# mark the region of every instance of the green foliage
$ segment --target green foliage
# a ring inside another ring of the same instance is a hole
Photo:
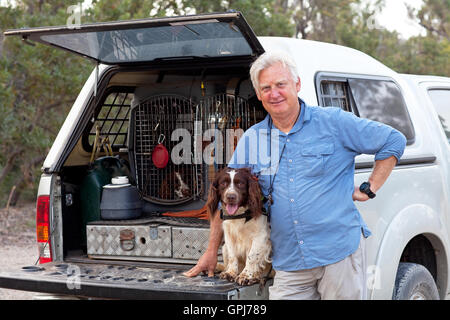
[[[309,32],[305,32],[306,38],[316,40],[334,43],[354,48],[370,55],[400,73],[426,74],[450,76],[450,44],[449,39],[450,21],[450,0],[425,0],[421,9],[416,12],[409,7],[410,17],[416,19],[418,23],[428,30],[427,36],[420,36],[412,37],[407,40],[401,38],[397,32],[392,32],[382,28],[376,28],[371,20],[384,5],[383,1],[376,1],[372,7],[366,6],[360,1],[339,1],[339,6],[331,1],[315,0],[308,3],[314,4],[316,9],[322,16],[326,14],[331,17],[326,22],[320,18],[318,22],[311,23]]]
[[[432,74],[446,76],[450,76],[450,0],[424,0],[422,7],[418,10],[409,7],[409,16],[413,19],[425,29],[427,34],[426,36],[419,36],[410,38],[402,47],[403,51],[408,55],[408,59],[398,59],[397,64],[402,72],[406,72],[424,74]]]
[[[2,139],[0,143],[0,205],[4,206],[11,189],[15,184],[17,192],[12,199],[13,205],[23,190],[31,188],[34,192],[26,194],[35,194],[40,174],[40,167],[61,125],[78,93],[93,66],[85,60],[63,51],[38,44],[34,46],[26,45],[17,37],[4,39],[0,59],[0,112],[2,116],[0,130],[0,135]],[[0,31],[28,26],[59,25],[65,25],[67,17],[66,8],[70,1],[55,1],[47,2],[41,1],[39,7],[35,1],[23,1],[16,7],[0,8]]]
[[[450,0],[424,0],[424,3],[420,10],[416,13],[421,25],[426,29],[429,34],[442,38],[449,40],[450,38]]]
[[[187,0],[174,1],[168,0],[141,0],[137,1],[133,0],[97,0],[94,7],[88,11],[86,19],[90,19],[91,22],[110,21],[179,15],[215,12],[224,12],[230,10],[234,10],[242,12],[257,35],[278,36],[292,36],[294,29],[294,24],[291,22],[290,15],[286,15],[286,12],[281,13],[277,12],[273,0],[237,0],[231,1]]]

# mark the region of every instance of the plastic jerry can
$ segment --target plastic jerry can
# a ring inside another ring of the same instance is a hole
[[[84,244],[86,241],[86,226],[89,222],[101,220],[100,206],[103,186],[111,183],[112,177],[119,176],[124,176],[128,175],[128,170],[117,157],[106,156],[97,159],[93,163],[82,183],[80,192],[81,198],[82,220],[82,240]]]

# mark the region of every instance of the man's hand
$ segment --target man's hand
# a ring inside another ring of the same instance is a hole
[[[214,276],[214,272],[217,264],[217,252],[213,252],[212,250],[210,251],[206,251],[203,255],[198,261],[196,265],[188,271],[182,274],[188,277],[194,277],[196,276],[201,272],[205,273],[204,274],[208,273],[208,277],[212,277]]]
[[[197,276],[200,272],[207,273],[209,277],[213,277],[214,273],[217,263],[217,258],[218,250],[223,238],[222,221],[220,218],[220,215],[217,211],[214,216],[210,222],[210,231],[208,247],[205,252],[194,267],[182,274],[188,277],[193,277]]]
[[[355,186],[353,196],[352,195],[353,201],[365,201],[369,200],[369,198],[367,194],[360,191],[358,186]]]
[[[393,169],[397,163],[397,159],[395,156],[391,156],[383,160],[379,160],[375,161],[375,165],[371,175],[368,180],[371,186],[370,188],[373,193],[377,193],[377,192],[388,178]],[[359,190],[359,186],[355,186],[354,192],[352,196],[353,200],[360,201],[366,201],[369,199],[368,195],[364,193]]]

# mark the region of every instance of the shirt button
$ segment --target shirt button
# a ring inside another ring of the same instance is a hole
[[[304,243],[301,239],[299,242],[300,246],[301,245]]]
[[[287,139],[287,142],[290,142],[290,139]]]
[[[290,178],[289,181],[292,182],[293,182],[293,178]]]
[[[292,163],[292,159],[287,160],[291,163]]]
[[[296,220],[294,220],[294,224],[297,224],[299,222]]]
[[[294,202],[294,199],[291,198],[290,201],[293,202]]]

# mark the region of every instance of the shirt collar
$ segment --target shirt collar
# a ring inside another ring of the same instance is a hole
[[[293,127],[290,131],[289,134],[295,133],[296,132],[300,130],[303,126],[303,124],[311,119],[311,112],[306,104],[302,99],[298,98],[300,105],[301,111],[300,109],[300,114],[296,122]],[[269,130],[269,133],[272,126],[271,124],[273,123],[270,118],[270,114],[267,114],[267,115],[263,121],[265,125]],[[280,131],[280,135],[286,135],[284,132]],[[272,127],[276,130],[278,128]]]

